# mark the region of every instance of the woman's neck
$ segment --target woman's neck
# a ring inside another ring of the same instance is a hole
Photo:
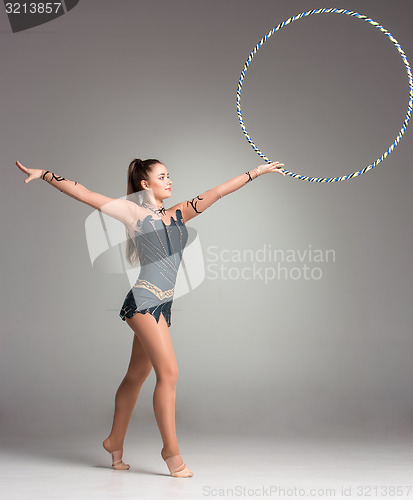
[[[156,209],[164,211],[165,209],[163,205],[163,201],[161,200],[155,200]]]
[[[141,201],[143,201],[149,206],[156,209],[160,209],[164,208],[162,199],[157,199],[153,196],[147,196],[145,200],[145,198]]]
[[[162,203],[157,202],[155,203],[152,202],[148,204],[144,203],[143,202],[142,206],[147,208],[154,212],[154,213],[161,214],[165,214],[166,211]]]

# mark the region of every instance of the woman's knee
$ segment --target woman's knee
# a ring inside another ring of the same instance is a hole
[[[177,364],[172,363],[170,364],[165,364],[161,367],[156,370],[156,375],[157,381],[165,383],[172,386],[176,385],[179,373]]]
[[[130,367],[127,372],[125,378],[128,381],[133,382],[131,383],[137,384],[141,382],[143,383],[152,371],[152,365],[149,363],[142,366],[132,368]]]

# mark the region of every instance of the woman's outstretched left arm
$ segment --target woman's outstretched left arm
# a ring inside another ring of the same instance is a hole
[[[250,171],[246,172],[227,181],[199,195],[191,200],[184,201],[175,206],[176,208],[180,208],[185,222],[186,222],[201,213],[222,197],[239,189],[257,177],[263,174],[273,172],[278,172],[285,176],[285,174],[281,169],[284,164],[277,162],[272,162],[261,165]]]

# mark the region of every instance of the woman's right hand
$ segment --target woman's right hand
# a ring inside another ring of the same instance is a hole
[[[28,178],[25,179],[24,182],[27,183],[35,179],[40,179],[42,175],[43,171],[44,170],[38,169],[32,169],[24,167],[20,162],[16,161],[16,165],[20,168],[20,170],[28,175]]]
[[[259,175],[272,172],[277,172],[285,176],[285,174],[281,169],[284,165],[284,164],[277,161],[270,163],[266,163],[257,167],[257,171]]]

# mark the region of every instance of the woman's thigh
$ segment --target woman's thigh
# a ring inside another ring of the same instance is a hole
[[[128,376],[130,376],[139,379],[143,376],[148,376],[152,369],[152,364],[145,351],[137,335],[135,333],[134,335],[130,360],[127,372]]]
[[[172,376],[176,377],[178,373],[177,363],[172,343],[168,326],[162,313],[157,324],[156,318],[149,313],[137,313],[131,318],[126,318],[125,320],[134,332],[146,354],[154,369],[157,377],[166,376]]]

